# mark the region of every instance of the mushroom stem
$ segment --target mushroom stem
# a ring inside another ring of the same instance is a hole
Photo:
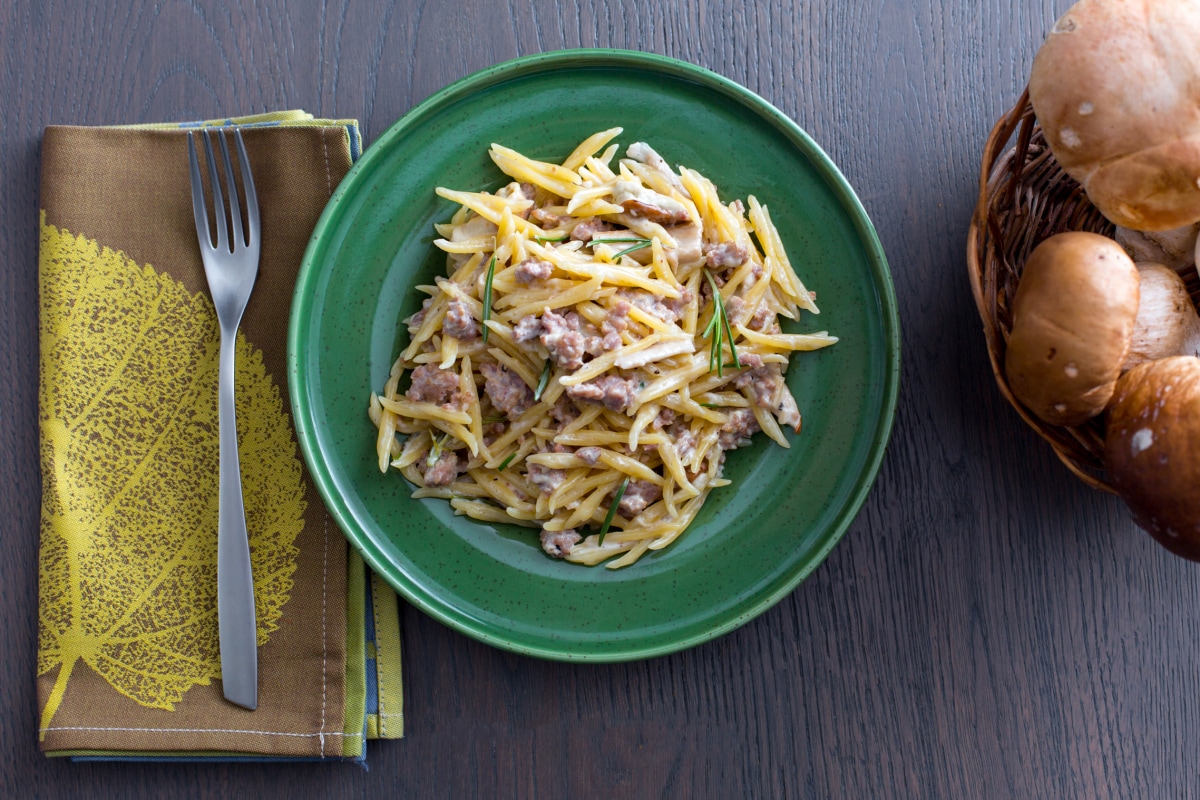
[[[1194,268],[1198,234],[1200,234],[1200,222],[1166,231],[1138,231],[1117,226],[1112,238],[1126,250],[1135,263],[1156,263],[1161,264],[1181,273],[1190,268]]]
[[[1157,263],[1138,263],[1140,298],[1132,335],[1130,351],[1122,368],[1123,372],[1141,363],[1178,355],[1200,356],[1200,319],[1183,280],[1174,270]]]

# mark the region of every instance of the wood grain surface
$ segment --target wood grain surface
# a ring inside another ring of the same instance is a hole
[[[883,3],[861,0],[428,2],[424,0],[326,0],[319,2],[180,0],[9,0],[0,4],[0,464],[0,623],[6,639],[0,664],[0,797],[419,797],[1174,798],[1200,795],[1199,569],[1166,553],[1135,527],[1119,501],[1081,486],[1002,401],[992,380],[964,263],[966,231],[977,191],[979,154],[992,123],[1021,93],[1037,45],[1068,0],[917,0]],[[705,66],[759,93],[803,126],[842,168],[875,222],[894,276],[903,325],[903,377],[894,433],[876,486],[845,539],[813,576],[772,610],[719,640],[673,656],[622,665],[576,666],[521,658],[476,643],[405,607],[406,739],[369,746],[369,771],[346,765],[184,765],[72,764],[38,755],[34,688],[39,477],[37,434],[37,209],[40,138],[48,123],[95,125],[197,118],[299,107],[321,115],[360,118],[368,144],[420,100],[463,75],[522,54],[582,45],[654,51]]]

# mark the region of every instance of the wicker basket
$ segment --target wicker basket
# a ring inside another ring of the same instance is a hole
[[[991,365],[1000,391],[1024,419],[1051,446],[1065,465],[1087,485],[1112,492],[1103,464],[1104,421],[1103,414],[1078,427],[1055,426],[1042,421],[1013,396],[1004,372],[1005,352],[1012,325],[1012,303],[1027,256],[1038,243],[1055,233],[1083,230],[1111,236],[1116,227],[1092,206],[1081,186],[1063,171],[1051,152],[1038,125],[1026,89],[1014,108],[998,121],[987,140],[982,161],[979,200],[970,226],[967,257],[973,294],[983,324]],[[1200,305],[1200,283],[1193,274],[1187,284],[1194,304]]]

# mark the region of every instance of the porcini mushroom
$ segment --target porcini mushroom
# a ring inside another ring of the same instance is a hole
[[[1059,19],[1034,57],[1029,84],[1030,101],[1052,151],[1062,168],[1083,186],[1093,204],[1116,225],[1139,230],[1167,230],[1200,220],[1200,47],[1200,4],[1193,0],[1079,0]]]
[[[1025,264],[1012,307],[1013,323],[1007,346],[1005,370],[1013,394],[1038,417],[1051,424],[1075,426],[1100,413],[1108,403],[1129,352],[1139,301],[1139,275],[1136,267],[1122,248],[1109,238],[1093,233],[1073,232],[1054,235],[1038,245]]]
[[[1200,383],[1200,357],[1180,356],[1144,363],[1128,371],[1118,382],[1106,417],[1105,462],[1112,483],[1131,510],[1136,522],[1171,552],[1192,560],[1200,560]]]

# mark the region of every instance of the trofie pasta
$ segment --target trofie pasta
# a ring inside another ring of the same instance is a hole
[[[428,295],[420,311],[405,321],[412,341],[396,360],[382,393],[370,395],[369,416],[378,429],[377,454],[380,471],[398,470],[418,488],[412,496],[446,498],[460,515],[539,529],[541,547],[548,555],[583,564],[622,567],[673,542],[694,519],[711,491],[729,483],[721,473],[726,451],[745,445],[759,430],[784,449],[790,446],[781,429],[801,430],[801,414],[782,377],[791,352],[820,349],[838,341],[827,333],[783,334],[778,319],[819,310],[793,269],[768,211],[752,197],[723,204],[712,181],[690,168],[673,169],[646,143],[632,143],[619,159],[618,127],[591,135],[559,164],[541,162],[494,143],[488,155],[513,182],[493,193],[437,188],[437,194],[460,205],[434,244],[447,253],[447,275],[417,289]]]

